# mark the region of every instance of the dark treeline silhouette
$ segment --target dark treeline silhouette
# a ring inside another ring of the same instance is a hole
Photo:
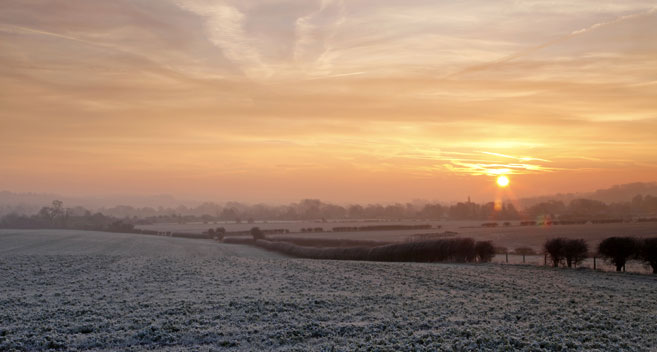
[[[633,237],[610,237],[601,241],[597,248],[597,254],[590,254],[588,250],[588,244],[582,239],[577,239],[555,238],[547,240],[544,245],[544,254],[549,257],[554,267],[565,264],[569,267],[576,266],[588,257],[592,255],[601,257],[614,266],[617,272],[624,271],[626,263],[631,260],[637,260],[652,268],[653,273],[657,275],[657,238],[646,238],[642,239]]]

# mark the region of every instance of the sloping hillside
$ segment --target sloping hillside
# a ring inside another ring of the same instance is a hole
[[[657,348],[657,277],[650,276],[517,266],[354,262],[288,259],[247,247],[184,239],[95,233],[31,232],[1,231],[0,242],[10,245],[0,251],[0,350],[44,350],[48,349],[87,350],[238,350],[311,351],[342,350],[419,351],[452,350],[601,350],[646,351]]]

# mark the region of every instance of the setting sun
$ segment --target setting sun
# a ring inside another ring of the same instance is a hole
[[[503,187],[507,187],[509,184],[509,180],[507,176],[502,175],[497,178],[497,182],[498,186]]]

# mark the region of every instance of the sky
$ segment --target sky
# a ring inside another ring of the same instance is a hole
[[[170,194],[181,197],[220,201],[285,202],[311,197],[336,202],[386,202],[419,199],[451,201],[467,198],[483,201],[499,196],[517,197],[592,190],[635,181],[657,181],[657,1],[575,1],[297,0],[224,1],[182,0],[3,0],[0,4],[0,189],[23,192],[53,192],[73,195],[110,194]],[[511,184],[502,191],[495,184],[496,176],[506,174]]]

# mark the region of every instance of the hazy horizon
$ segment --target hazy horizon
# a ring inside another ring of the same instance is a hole
[[[495,194],[498,198],[491,197],[478,199],[466,194],[459,199],[421,198],[391,200],[387,201],[353,200],[342,201],[309,196],[296,199],[273,201],[258,199],[251,200],[245,199],[220,199],[203,197],[193,198],[179,197],[173,194],[123,194],[119,193],[111,194],[63,194],[48,192],[15,192],[0,189],[0,205],[13,206],[21,204],[28,204],[32,206],[42,206],[49,205],[52,200],[64,200],[66,206],[81,206],[95,209],[119,206],[131,206],[136,208],[147,207],[156,207],[172,208],[180,206],[195,207],[205,203],[224,204],[235,202],[247,205],[263,204],[273,206],[297,203],[305,199],[317,199],[327,203],[345,206],[357,204],[365,205],[370,204],[390,205],[395,204],[442,204],[447,205],[463,202],[469,199],[475,203],[485,203],[493,201],[501,201],[512,204],[520,208],[549,200],[556,200],[567,201],[578,198],[595,199],[608,203],[629,201],[636,195],[650,195],[657,196],[657,182],[648,183],[634,183],[619,185],[613,185],[607,188],[582,190],[578,192],[559,192],[526,197],[519,197],[511,198],[507,195],[499,199],[500,193]]]
[[[464,2],[424,1],[219,1],[181,0],[159,1],[7,1],[0,3],[0,148],[2,152],[0,188],[18,192],[49,192],[76,196],[106,194],[171,194],[184,199],[282,203],[311,197],[333,202],[391,202],[417,199],[462,200],[469,196],[476,201],[591,191],[622,183],[657,181],[657,7],[654,1],[542,1]],[[497,175],[508,175],[511,184],[504,189],[495,184]]]

